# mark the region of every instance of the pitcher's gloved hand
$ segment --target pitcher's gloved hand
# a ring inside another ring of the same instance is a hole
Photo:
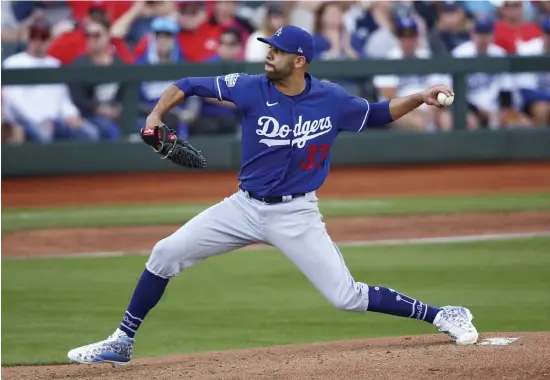
[[[161,125],[150,128],[145,128],[141,130],[141,136],[144,142],[152,147],[158,153],[163,156],[162,159],[166,159],[182,167],[197,168],[204,168],[206,165],[206,161],[199,150],[195,148],[186,141],[179,137],[176,132],[165,125]]]

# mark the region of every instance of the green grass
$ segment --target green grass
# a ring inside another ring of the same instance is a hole
[[[160,305],[150,313],[138,336],[135,353],[136,357],[283,344],[381,336],[433,333],[436,329],[423,322],[376,314],[346,313],[333,309],[294,266],[278,251],[269,250],[260,252],[244,251],[213,258],[187,270],[172,281]],[[550,329],[550,238],[467,243],[344,248],[344,257],[354,277],[367,283],[388,286],[435,305],[461,304],[471,308],[476,317],[475,321],[479,331],[533,331]],[[2,260],[2,365],[66,362],[67,349],[102,339],[117,327],[145,261],[143,255],[119,258]]]
[[[28,229],[71,227],[95,227],[137,225],[181,224],[211,205],[209,204],[157,204],[153,205],[127,206],[62,208],[50,209],[9,209],[2,212],[2,233]],[[550,210],[550,194],[526,194],[524,195],[501,195],[434,197],[417,197],[339,200],[335,199],[321,199],[321,212],[327,217],[379,215],[393,215],[443,213],[512,211],[535,210]]]

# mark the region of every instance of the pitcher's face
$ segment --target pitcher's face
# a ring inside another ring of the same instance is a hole
[[[280,80],[291,76],[297,66],[299,59],[304,60],[304,58],[291,53],[288,53],[276,47],[270,45],[266,59],[264,71],[267,78],[271,80]]]

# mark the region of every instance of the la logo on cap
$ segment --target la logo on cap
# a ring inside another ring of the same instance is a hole
[[[275,33],[276,36],[280,36],[282,34],[283,28],[284,27],[282,27],[278,29]]]

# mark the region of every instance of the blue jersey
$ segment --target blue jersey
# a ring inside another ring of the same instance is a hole
[[[285,95],[275,88],[274,84],[264,75],[230,74],[211,78],[189,78],[197,80],[192,93],[199,96],[213,97],[234,103],[242,115],[242,144],[241,167],[238,178],[242,189],[255,193],[260,196],[278,196],[315,191],[324,183],[330,168],[330,149],[337,135],[342,131],[360,132],[366,127],[370,106],[368,101],[351,95],[338,85],[320,81],[306,73],[306,88],[302,94],[294,96]],[[179,86],[185,92],[189,89]]]

